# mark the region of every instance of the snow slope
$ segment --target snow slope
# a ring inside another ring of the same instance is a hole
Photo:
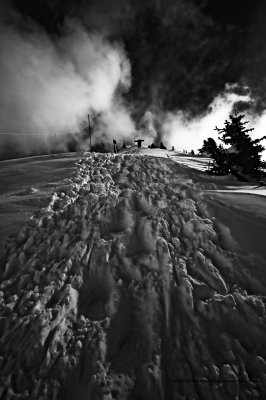
[[[0,161],[0,246],[6,236],[15,233],[16,230],[24,225],[30,217],[34,211],[36,211],[41,207],[48,205],[50,195],[54,192],[54,187],[70,174],[78,158],[77,154],[69,153],[64,154],[40,156],[4,161]]]
[[[257,195],[266,196],[266,189],[265,185],[260,187],[257,183],[248,185],[245,183],[237,181],[235,177],[221,176],[217,177],[209,176],[209,181],[216,184],[212,187],[218,186],[217,187],[214,192],[227,193],[238,193],[253,194]],[[170,157],[176,162],[181,165],[185,166],[198,171],[205,172],[208,170],[208,164],[212,162],[211,158],[206,157],[196,156],[192,157],[181,154],[176,154],[169,151],[166,152],[166,156]],[[248,201],[253,201],[250,197]],[[206,175],[204,179],[206,182]]]
[[[254,251],[245,252],[226,224],[215,216],[206,191],[213,188],[210,178],[175,162],[169,157],[161,158],[137,154],[129,154],[84,154],[76,164],[72,175],[57,186],[49,205],[36,212],[31,224],[22,228],[16,236],[7,240],[0,254],[1,277],[0,290],[1,311],[0,328],[0,362],[1,380],[0,399],[120,399],[263,399],[266,392],[266,312],[266,280],[264,255]]]
[[[195,180],[200,184],[205,203],[208,207],[210,213],[215,219],[215,224],[218,230],[227,230],[237,242],[238,248],[247,253],[254,253],[266,258],[266,249],[265,245],[266,229],[266,204],[265,200],[266,192],[266,188],[257,184],[248,184],[238,181],[235,177],[225,176],[216,177],[200,173],[207,170],[208,166],[209,158],[174,155],[172,159],[183,166],[188,167],[187,172]],[[194,173],[195,170],[200,172]]]

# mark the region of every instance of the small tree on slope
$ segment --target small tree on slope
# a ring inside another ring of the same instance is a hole
[[[248,121],[243,122],[242,120],[244,116],[235,112],[234,115],[229,115],[230,121],[226,120],[223,128],[215,128],[218,133],[222,135],[219,139],[223,144],[232,146],[228,149],[225,149],[221,144],[218,147],[214,139],[210,138],[204,141],[203,147],[198,151],[201,153],[208,153],[213,158],[215,165],[211,168],[210,172],[216,174],[224,174],[231,173],[239,178],[246,180],[250,178],[260,179],[266,175],[262,168],[265,168],[265,164],[261,159],[261,152],[265,149],[260,143],[266,136],[265,136],[260,139],[252,140],[248,133],[249,132],[254,130],[253,128],[247,129],[246,125]]]

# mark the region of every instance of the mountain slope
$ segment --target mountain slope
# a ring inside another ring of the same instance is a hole
[[[31,225],[22,228],[16,237],[7,241],[0,258],[1,273],[0,296],[1,301],[0,340],[1,399],[135,399],[260,399],[266,391],[265,303],[266,299],[266,276],[264,272],[264,260],[255,255],[243,253],[227,228],[219,225],[209,213],[202,192],[203,185],[188,175],[186,169],[170,160],[132,154],[113,155],[86,154],[77,162],[72,176],[57,188],[48,207],[37,212]]]

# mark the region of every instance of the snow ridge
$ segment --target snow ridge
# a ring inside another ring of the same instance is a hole
[[[266,391],[265,301],[266,288],[263,276],[263,262],[253,255],[245,256],[231,246],[230,232],[218,230],[207,212],[199,186],[185,175],[184,170],[170,160],[132,154],[113,155],[84,153],[76,165],[72,176],[57,188],[48,207],[35,215],[31,223],[20,230],[16,237],[8,239],[0,257],[1,276],[0,291],[1,316],[0,323],[0,362],[1,378],[0,399],[143,399],[260,399]]]

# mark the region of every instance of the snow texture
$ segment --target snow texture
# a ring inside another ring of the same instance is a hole
[[[1,318],[0,323],[0,364],[1,378],[0,399],[84,400],[169,399],[263,399],[266,393],[266,315],[265,311],[266,287],[265,261],[255,254],[245,254],[236,243],[233,247],[229,230],[222,229],[209,214],[199,184],[185,174],[183,169],[169,158],[159,158],[134,154],[95,154],[84,153],[76,164],[72,176],[56,189],[48,206],[35,214],[31,223],[21,229],[16,236],[7,240],[0,255],[1,278],[0,289]]]

